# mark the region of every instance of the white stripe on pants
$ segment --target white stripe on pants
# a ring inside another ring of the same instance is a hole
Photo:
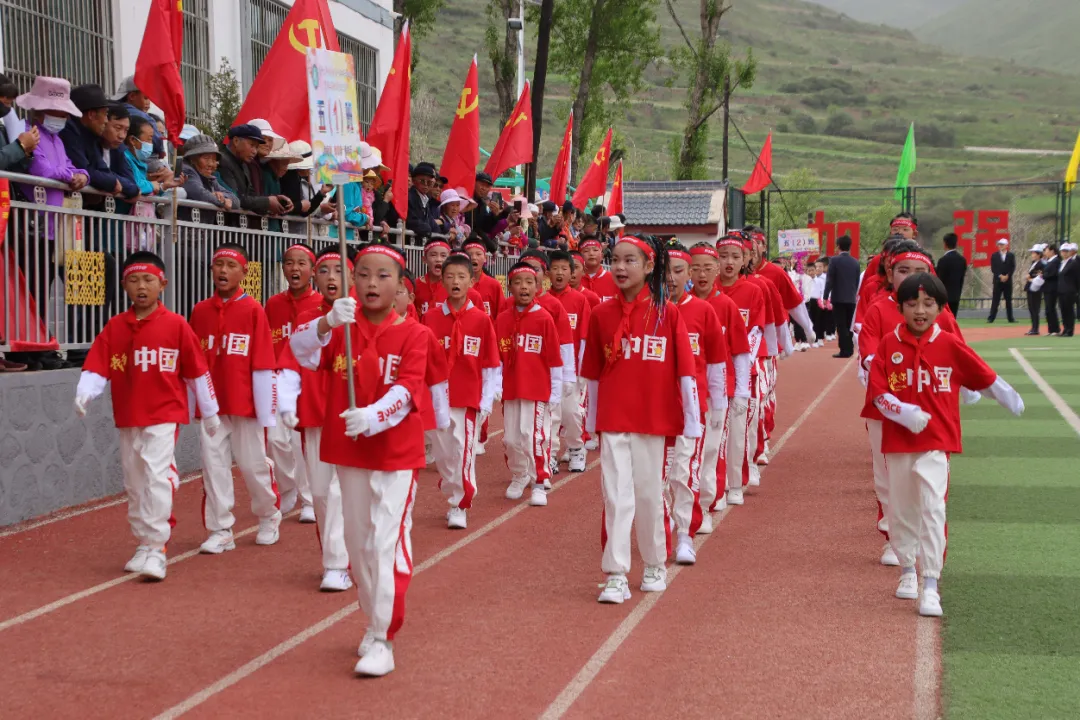
[[[886,458],[881,449],[883,426],[883,420],[865,419],[871,451],[874,485],[878,506],[878,515],[877,528],[888,540],[889,534],[890,482]]]
[[[727,454],[727,433],[730,415],[729,411],[724,411],[724,423],[721,428],[713,429],[708,419],[713,414],[710,401],[704,429],[701,463],[700,492],[700,505],[703,511],[709,511],[716,502],[718,493],[718,468],[722,460]],[[723,484],[726,488],[727,481],[725,476]]]
[[[334,465],[322,462],[319,457],[322,428],[315,427],[303,429],[307,474],[310,481],[311,498],[316,517],[316,527],[321,548],[323,570],[346,570],[350,564],[345,545],[340,483]]]
[[[392,640],[403,623],[405,611],[405,596],[413,571],[411,539],[412,513],[415,496],[417,470],[375,471],[338,465],[336,469],[340,480],[343,509],[345,541],[358,591],[359,606],[369,618],[369,628],[377,640]]]
[[[742,485],[747,485],[751,476],[759,474],[755,459],[756,451],[763,412],[761,398],[762,382],[760,374],[756,378],[752,377],[751,382],[753,393],[748,403],[745,437],[745,451],[742,455],[741,472],[740,481]]]
[[[946,550],[946,502],[949,480],[949,455],[941,450],[921,453],[886,454],[890,492],[890,540],[902,567],[914,567],[917,554],[921,557],[921,573],[923,577],[940,578]]]
[[[274,470],[279,492],[283,495],[295,490],[302,505],[312,505],[312,492],[302,448],[302,441],[299,431],[287,428],[278,416],[275,426],[267,429],[267,455],[274,465]]]
[[[145,427],[119,428],[120,454],[123,471],[125,488],[128,498],[128,520],[134,535],[142,546],[164,551],[170,537],[174,486],[172,479],[177,425],[173,422]]]
[[[527,479],[530,484],[542,483],[549,477],[550,445],[546,437],[550,424],[548,403],[523,400],[503,400],[504,426],[504,442],[506,462],[514,480]]]
[[[432,439],[436,466],[440,476],[440,489],[451,507],[469,510],[476,493],[475,458],[477,435],[477,410],[469,408],[450,408],[450,427],[435,432]]]
[[[579,379],[575,384],[563,383],[561,403],[558,411],[552,413],[551,448],[551,457],[558,457],[561,446],[560,435],[560,428],[564,431],[566,447],[570,449],[580,449],[584,447],[583,435],[585,406],[584,399],[586,385],[584,380]]]
[[[729,406],[727,428],[726,471],[727,489],[740,489],[743,485],[743,471],[745,462],[747,431],[750,401],[747,400],[748,405],[747,409],[737,410],[733,401]]]
[[[261,519],[268,519],[279,513],[278,506],[279,499],[271,463],[266,456],[263,429],[255,418],[222,415],[220,427],[213,437],[208,436],[200,423],[201,455],[204,485],[204,526],[211,531],[231,529],[235,521],[232,511],[235,503],[232,470],[234,458],[240,470],[251,498],[251,508],[254,515]]]
[[[704,441],[704,437],[694,438],[678,436],[670,453],[671,463],[665,473],[665,484],[671,488],[672,502],[672,513],[677,531],[694,536],[701,524],[702,512],[699,502],[701,483]],[[706,419],[704,427],[709,427]]]
[[[669,444],[666,437],[633,433],[616,433],[602,432],[601,437],[601,482],[604,504],[602,544],[602,571],[607,574],[627,574],[631,566],[631,528],[635,521],[639,551],[646,566],[663,567],[667,558],[669,540],[666,503],[663,496],[666,449]]]

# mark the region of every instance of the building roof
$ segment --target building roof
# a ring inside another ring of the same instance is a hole
[[[660,181],[656,182],[627,182],[624,186],[624,213],[627,219],[627,225],[640,226],[697,226],[723,223],[727,185],[720,181]]]

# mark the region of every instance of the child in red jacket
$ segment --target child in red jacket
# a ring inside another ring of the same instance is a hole
[[[959,336],[943,331],[935,321],[947,304],[947,292],[939,279],[925,272],[904,279],[897,290],[896,300],[906,321],[883,336],[874,354],[869,377],[869,394],[884,417],[882,443],[888,469],[890,538],[901,568],[901,578],[895,594],[899,599],[919,598],[915,562],[919,556],[924,585],[918,608],[922,616],[942,616],[938,582],[945,558],[947,533],[946,514],[950,454],[962,452],[960,417],[960,387],[977,389],[1019,416],[1025,408],[1021,397],[982,360]]]
[[[586,468],[586,452],[584,442],[584,383],[578,380],[576,376],[584,346],[592,306],[584,294],[570,287],[570,279],[576,263],[570,253],[558,250],[549,252],[551,288],[548,294],[558,300],[564,308],[574,338],[574,382],[564,381],[560,405],[554,412],[551,433],[552,457],[557,459],[561,443],[560,434],[565,433],[565,442],[567,449],[566,461],[571,472],[584,472]]]

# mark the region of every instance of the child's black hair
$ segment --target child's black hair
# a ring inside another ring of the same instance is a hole
[[[462,252],[454,252],[449,255],[442,267],[444,274],[449,267],[457,265],[466,268],[471,279],[474,275],[473,266],[470,256]]]
[[[246,249],[243,245],[233,242],[223,242],[215,248],[215,252],[225,249],[236,251],[243,256],[245,260],[249,261],[250,259]]]
[[[905,279],[896,290],[896,298],[898,306],[902,308],[907,301],[917,299],[920,289],[928,296],[935,300],[939,308],[945,307],[948,302],[947,291],[939,278],[929,273],[918,273]]]
[[[548,270],[550,263],[549,256],[543,251],[536,249],[529,249],[522,253],[520,259],[521,263],[530,258],[538,260],[542,265],[545,272]]]
[[[676,238],[672,238],[666,242],[666,248],[670,251],[679,251],[689,253],[688,249]],[[700,245],[710,245],[707,243],[697,243]]]
[[[569,263],[571,271],[573,271],[575,267],[575,261],[569,251],[557,249],[549,252],[548,255],[548,259],[549,267],[557,261],[565,261]]]
[[[415,289],[415,278],[412,272],[406,267],[402,272],[402,278],[409,281]]]
[[[652,248],[654,256],[652,260],[654,265],[652,272],[645,276],[645,285],[649,290],[653,303],[658,311],[658,319],[662,320],[664,307],[669,298],[667,282],[669,270],[669,258],[666,243],[658,237],[645,235],[635,237]],[[639,249],[639,253],[646,254]],[[643,259],[649,261],[648,256]]]
[[[130,115],[130,123],[128,133],[128,137],[138,137],[144,126],[155,127],[152,123],[144,118],[137,115]]]
[[[166,270],[164,262],[157,254],[147,251],[138,251],[129,255],[123,263],[121,270],[125,270],[128,267],[134,264],[146,264],[154,266],[163,271]]]

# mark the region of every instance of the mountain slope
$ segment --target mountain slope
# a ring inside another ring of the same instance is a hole
[[[966,0],[815,0],[816,3],[864,22],[889,25],[897,28],[914,29],[960,5],[964,4]]]

